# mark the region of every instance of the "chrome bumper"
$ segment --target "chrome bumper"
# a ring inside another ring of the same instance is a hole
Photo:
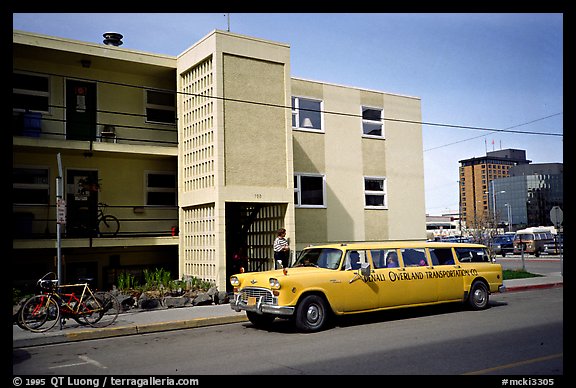
[[[504,285],[500,285],[498,288],[498,292],[502,293],[506,291],[506,287]]]
[[[235,295],[230,302],[230,305],[233,310],[237,312],[246,311],[254,312],[260,314],[268,314],[288,316],[293,315],[295,311],[295,307],[283,306],[279,306],[263,303],[263,297],[256,298],[256,304],[250,305],[240,299],[239,295]]]

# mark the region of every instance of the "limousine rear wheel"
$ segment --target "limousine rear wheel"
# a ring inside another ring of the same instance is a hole
[[[472,309],[477,310],[485,309],[487,307],[489,299],[489,293],[486,284],[481,281],[475,281],[472,285],[470,291],[468,299],[469,304]]]
[[[327,322],[329,318],[329,311],[326,303],[324,299],[317,295],[307,295],[299,304],[296,311],[295,324],[298,329],[305,332],[311,332],[321,330]]]

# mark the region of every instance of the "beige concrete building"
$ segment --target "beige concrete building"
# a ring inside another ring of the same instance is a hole
[[[235,253],[242,251],[249,259],[249,271],[270,268],[276,229],[285,227],[294,253],[306,245],[324,242],[426,238],[420,99],[419,98],[290,77],[290,45],[215,30],[176,57],[127,50],[115,45],[95,44],[14,31],[13,72],[14,79],[13,162],[15,199],[13,207],[18,226],[13,241],[13,262],[17,264],[17,280],[30,281],[53,267],[55,251],[57,153],[61,153],[66,189],[67,220],[62,241],[68,277],[91,276],[101,286],[113,285],[119,273],[127,271],[137,274],[145,268],[167,267],[178,277],[196,276],[226,289]],[[104,210],[120,219],[120,231],[110,236],[96,231],[99,201],[109,206]],[[101,183],[98,191],[84,189],[88,179]]]

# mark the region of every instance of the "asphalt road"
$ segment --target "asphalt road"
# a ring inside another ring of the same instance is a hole
[[[414,308],[371,314],[364,314],[338,320],[332,329],[307,335],[297,332],[289,322],[277,320],[270,330],[255,329],[249,322],[107,339],[94,340],[13,350],[13,372],[14,376],[35,375],[101,375],[182,375],[195,376],[218,375],[458,375],[468,374],[517,376],[538,375],[561,376],[563,372],[563,287],[492,295],[490,308],[483,311],[470,311],[458,305]]]

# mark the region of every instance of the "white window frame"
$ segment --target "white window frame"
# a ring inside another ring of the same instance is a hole
[[[312,173],[298,173],[294,172],[294,192],[296,193],[297,199],[295,203],[295,208],[326,208],[326,178],[324,174]],[[322,204],[320,205],[302,204],[301,193],[301,177],[313,177],[322,178]]]
[[[317,133],[324,133],[324,117],[323,113],[324,107],[324,101],[319,99],[315,98],[300,96],[291,96],[295,99],[294,103],[294,107],[291,112],[292,114],[292,119],[297,124],[292,128],[296,130]],[[320,104],[319,112],[320,116],[320,128],[299,127],[300,119],[300,109],[299,107],[301,99],[310,101],[319,102]]]
[[[364,202],[365,209],[380,209],[378,210],[388,209],[387,181],[386,177],[382,176],[364,176],[363,182],[364,196]],[[366,180],[383,180],[383,187],[382,191],[374,190],[366,190]],[[366,195],[379,196],[383,196],[383,205],[373,206],[375,205],[368,205],[366,202]]]
[[[29,72],[14,71],[14,74],[18,74],[46,79],[48,84],[48,90],[46,91],[13,88],[13,95],[15,94],[44,97],[47,99],[47,107],[48,107],[46,111],[42,110],[30,110],[30,112],[37,112],[45,114],[50,114],[50,104],[51,78],[47,75],[37,74]],[[17,108],[13,108],[13,112],[25,112],[25,109]]]
[[[15,189],[23,189],[42,190],[46,190],[48,199],[50,200],[50,183],[51,179],[50,168],[46,166],[34,165],[18,165],[13,167],[14,169],[25,170],[42,170],[47,172],[47,183],[19,183],[13,182],[12,187]],[[49,205],[49,203],[27,203],[19,202],[17,197],[13,199],[13,204],[24,205]]]
[[[166,171],[145,171],[145,184],[144,203],[148,206],[178,206],[178,185],[177,176],[176,172]],[[174,193],[175,201],[174,205],[164,205],[148,204],[148,193],[155,192]],[[176,187],[172,188],[165,187],[149,187],[149,175],[171,175],[175,177]]]
[[[362,118],[361,123],[361,132],[363,137],[369,138],[380,139],[385,139],[384,111],[383,107],[375,107],[363,105],[360,108],[360,117]],[[381,126],[381,135],[372,135],[364,133],[364,123],[369,124],[376,124]],[[365,109],[376,110],[380,110],[380,120],[370,120],[364,119],[363,112]]]
[[[177,125],[176,110],[177,99],[175,95],[174,106],[168,105],[153,104],[148,102],[148,93],[151,92],[168,94],[172,94],[172,92],[159,90],[149,89],[145,89],[144,92],[145,108],[144,112],[145,118],[146,123],[150,123],[173,126]],[[147,109],[153,109],[158,110],[169,111],[174,114],[174,123],[170,122],[157,121],[149,120],[148,117]]]

